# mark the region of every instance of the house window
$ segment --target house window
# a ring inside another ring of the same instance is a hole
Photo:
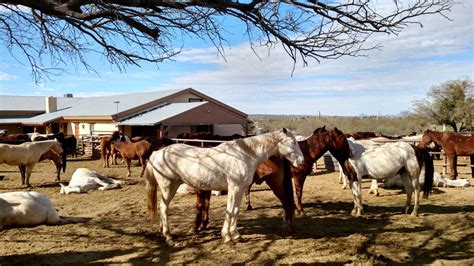
[[[204,100],[200,98],[190,98],[189,97],[188,102],[201,102]]]

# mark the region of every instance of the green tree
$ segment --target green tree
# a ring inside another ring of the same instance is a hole
[[[474,100],[474,84],[469,78],[464,79],[451,80],[432,87],[430,89],[427,94],[427,98],[422,100],[418,100],[414,102],[413,114],[421,119],[425,119],[437,125],[443,124],[451,126],[455,132],[462,131],[466,129],[472,129],[473,124]]]

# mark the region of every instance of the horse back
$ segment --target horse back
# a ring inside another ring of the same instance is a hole
[[[449,133],[451,134],[446,134],[446,136],[441,144],[445,153],[448,155],[469,156],[474,155],[474,136],[468,136],[456,133]]]

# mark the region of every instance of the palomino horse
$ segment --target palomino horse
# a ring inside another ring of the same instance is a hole
[[[48,141],[32,142],[26,142],[22,144],[18,145],[0,144],[0,163],[5,163],[11,165],[26,166],[26,183],[27,187],[30,187],[29,179],[35,164],[39,162],[40,157],[49,150],[52,150],[61,155],[63,151],[60,143],[56,140],[46,140]],[[22,184],[25,185],[25,180],[22,179]]]
[[[62,166],[62,158],[61,154],[59,154],[52,150],[49,150],[42,154],[38,162],[41,162],[45,160],[51,160],[55,166],[57,175],[56,177],[56,181],[60,181],[60,173]],[[20,165],[19,167],[22,180],[23,185],[26,177],[26,166],[24,165]]]
[[[407,195],[405,207],[405,213],[408,213],[411,206],[412,193],[415,192],[415,203],[411,216],[418,216],[420,187],[419,178],[422,167],[425,167],[425,180],[423,188],[424,197],[427,198],[432,189],[434,168],[432,159],[430,155],[425,149],[413,146],[405,142],[398,142],[394,143],[388,143],[381,146],[369,149],[362,153],[352,153],[355,155],[350,159],[350,163],[356,171],[358,180],[349,177],[349,183],[354,199],[354,208],[351,215],[360,216],[363,209],[362,205],[361,184],[360,179],[365,178],[371,178],[379,180],[387,179],[399,174],[404,184]],[[355,150],[354,143],[348,142],[352,150]]]
[[[422,139],[420,143],[420,147],[426,147],[430,142],[434,142],[441,146],[448,159],[450,167],[450,173],[451,179],[456,179],[458,175],[457,168],[457,156],[470,156],[471,165],[474,165],[474,136],[470,136],[462,135],[458,133],[438,132],[436,131],[426,130],[423,135]],[[471,174],[474,179],[474,166],[471,166]]]
[[[228,190],[225,220],[221,232],[224,241],[239,240],[241,237],[237,229],[237,216],[239,212],[244,189],[250,185],[257,166],[263,161],[278,152],[284,156],[296,166],[301,165],[304,159],[296,140],[291,132],[284,129],[252,137],[225,142],[213,148],[200,148],[183,144],[173,144],[153,153],[146,168],[146,175],[148,206],[148,211],[151,218],[156,218],[157,194],[158,183],[161,191],[160,215],[162,232],[168,243],[172,242],[168,220],[168,207],[180,184],[185,183],[193,187],[203,190]]]

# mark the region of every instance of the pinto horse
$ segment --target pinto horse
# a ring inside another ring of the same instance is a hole
[[[60,143],[56,140],[46,140],[48,141],[32,142],[26,142],[20,145],[0,144],[0,163],[5,163],[10,165],[25,166],[26,168],[26,178],[22,178],[22,185],[26,183],[27,187],[30,187],[29,179],[31,175],[33,169],[36,163],[38,163],[41,156],[48,151],[51,150],[61,155],[63,151]]]
[[[451,179],[456,179],[458,175],[457,168],[457,156],[470,156],[471,165],[474,165],[474,136],[468,136],[457,133],[440,132],[428,130],[426,130],[423,135],[422,139],[419,145],[421,147],[426,147],[431,141],[441,146],[448,159],[450,167],[450,173]],[[474,179],[474,166],[471,166],[471,174]]]
[[[405,142],[398,142],[394,143],[388,143],[381,146],[369,149],[361,153],[354,153],[354,156],[349,160],[355,171],[359,180],[349,177],[349,185],[353,195],[354,201],[354,208],[351,214],[355,216],[360,216],[363,210],[362,203],[361,184],[360,179],[365,177],[380,180],[387,179],[399,174],[404,185],[407,194],[407,198],[405,206],[405,213],[407,213],[411,207],[411,202],[413,191],[415,195],[415,201],[413,210],[411,216],[418,216],[420,187],[419,178],[422,167],[425,167],[425,180],[423,188],[424,197],[427,198],[431,190],[433,182],[434,168],[433,161],[427,150],[423,148],[413,146]],[[355,150],[353,142],[348,142],[352,150]]]
[[[240,240],[241,236],[237,229],[237,220],[244,189],[250,185],[257,166],[263,161],[278,152],[284,156],[296,166],[301,165],[304,159],[301,151],[293,134],[284,128],[280,130],[252,137],[225,142],[213,148],[200,148],[184,144],[174,144],[152,153],[146,168],[146,181],[148,205],[148,213],[152,219],[156,217],[157,197],[158,184],[161,191],[160,215],[162,232],[168,243],[172,244],[172,238],[169,227],[168,219],[169,205],[181,183],[185,183],[200,190],[228,190],[227,205],[224,223],[221,232],[225,242]]]

